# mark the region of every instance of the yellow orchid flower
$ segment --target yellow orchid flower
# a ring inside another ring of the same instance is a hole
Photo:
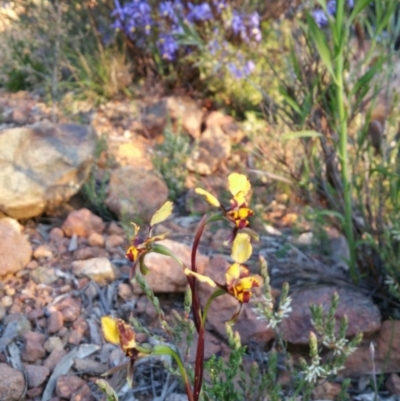
[[[218,287],[224,290],[236,298],[241,303],[249,302],[252,295],[251,289],[260,285],[258,278],[254,276],[250,276],[250,272],[242,263],[246,262],[250,257],[252,253],[252,246],[250,242],[250,235],[243,233],[238,233],[233,243],[231,255],[234,261],[234,262],[227,270],[225,274],[226,284],[220,284],[208,277],[192,271],[186,268],[184,271],[186,275],[195,277],[200,281],[206,283],[212,287]]]
[[[252,294],[251,289],[260,285],[259,280],[254,276],[250,276],[250,271],[241,263],[245,263],[250,257],[252,253],[252,246],[250,242],[250,235],[243,233],[238,233],[233,242],[233,243],[231,256],[235,263],[230,266],[225,274],[227,286],[227,291],[237,298],[241,303],[248,302],[250,299]]]
[[[109,342],[114,344],[119,345],[126,355],[130,357],[135,356],[136,346],[135,333],[130,325],[120,319],[115,319],[110,316],[105,316],[101,318],[102,330],[105,340]]]
[[[159,210],[155,212],[151,220],[150,225],[149,235],[145,238],[139,236],[140,227],[134,223],[132,223],[134,228],[134,234],[132,239],[131,244],[126,253],[127,258],[135,265],[140,256],[144,256],[151,248],[151,243],[165,239],[167,233],[162,234],[154,236],[151,236],[151,232],[154,226],[166,220],[172,213],[173,203],[168,201],[163,204]]]
[[[244,266],[237,263],[233,263],[228,269],[226,273],[227,288],[228,292],[236,298],[239,302],[244,303],[248,303],[252,295],[252,288],[259,287],[260,283],[257,277],[251,276],[249,270]]]
[[[244,174],[233,173],[228,176],[228,188],[232,196],[229,208],[224,208],[215,196],[201,188],[196,188],[194,192],[205,197],[208,203],[215,207],[220,207],[223,211],[225,217],[233,223],[238,230],[246,227],[249,225],[248,218],[254,214],[252,210],[248,206],[246,199],[251,189],[251,185],[250,182]]]

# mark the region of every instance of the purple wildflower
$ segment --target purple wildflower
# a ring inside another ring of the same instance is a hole
[[[243,74],[242,70],[239,69],[235,64],[231,63],[229,63],[228,66],[228,68],[230,72],[234,77],[238,79],[242,79],[243,78]]]
[[[260,17],[258,13],[259,12],[253,12],[249,17],[249,26],[252,38],[256,41],[258,42],[262,39],[262,35],[259,27],[260,25]]]
[[[176,16],[174,4],[173,5],[172,1],[164,1],[166,2],[161,2],[159,6],[159,12],[162,17],[166,17],[175,22],[177,22],[177,16]]]
[[[336,0],[330,0],[329,2],[328,0],[327,6],[327,10],[329,15],[334,15],[336,12]]]
[[[243,68],[243,71],[246,76],[252,75],[251,74],[254,70],[255,69],[255,65],[253,61],[251,60],[248,60]]]
[[[172,61],[175,59],[176,53],[179,48],[179,45],[175,39],[172,35],[165,34],[161,34],[159,39],[158,44],[160,52],[162,57],[167,60]]]
[[[255,63],[251,60],[244,62],[244,60],[243,55],[239,53],[237,57],[240,63],[243,63],[243,67],[239,67],[236,63],[228,63],[227,67],[230,72],[232,76],[238,79],[242,79],[248,77],[253,72],[255,68]]]
[[[318,10],[313,10],[311,14],[316,23],[319,27],[323,27],[327,25],[328,23],[328,18],[324,11],[320,9],[316,9]]]
[[[233,14],[231,22],[231,26],[234,34],[236,35],[241,34],[246,31],[246,27],[244,21],[242,17],[238,12],[234,11],[233,10]]]
[[[225,0],[213,0],[213,4],[215,8],[216,12],[218,15],[221,14],[222,10],[224,10],[225,9],[227,5]]]
[[[186,17],[189,22],[194,22],[211,20],[213,17],[210,6],[206,3],[202,3],[198,5],[193,5],[193,4],[189,2],[188,5],[189,11]]]

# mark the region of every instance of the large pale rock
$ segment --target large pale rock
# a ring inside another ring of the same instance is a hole
[[[92,127],[68,124],[68,125],[54,125],[49,122],[42,122],[29,127],[12,128],[0,131],[0,212],[17,219],[34,217],[54,208],[66,201],[79,190],[89,173],[96,145],[96,135]]]
[[[189,171],[202,175],[208,176],[214,173],[222,163],[228,159],[231,153],[231,140],[224,132],[220,126],[215,126],[209,128],[203,133],[201,138],[197,145],[185,164]]]
[[[0,223],[0,277],[10,273],[13,274],[23,269],[31,259],[32,251],[31,245],[21,232],[21,227],[17,221],[11,218],[1,218]]]
[[[273,339],[275,335],[273,330],[267,327],[266,321],[260,320],[252,309],[250,303],[244,304],[237,321],[232,328],[240,333],[242,344],[247,344],[251,341],[264,344]],[[232,295],[226,294],[215,299],[210,308],[207,319],[208,326],[222,337],[226,339],[226,324],[239,309],[239,303]],[[206,268],[204,274],[221,284],[226,283],[225,274],[229,264],[223,256],[217,255],[212,259],[210,263]],[[199,283],[199,288],[200,300],[203,307],[215,289],[204,283]]]
[[[176,130],[180,128],[185,132],[195,138],[200,137],[203,113],[195,100],[187,97],[166,97],[147,107],[142,116],[142,120],[146,133],[154,136],[163,135],[168,119],[174,125]]]
[[[360,333],[370,334],[379,330],[381,323],[381,316],[378,307],[373,303],[371,299],[352,289],[332,286],[312,286],[300,290],[291,294],[292,300],[292,313],[282,322],[280,327],[284,340],[293,344],[308,344],[309,336],[309,331],[315,331],[314,327],[311,322],[310,304],[322,305],[326,314],[330,307],[333,294],[337,292],[339,296],[339,302],[335,316],[337,320],[337,329],[339,327],[340,318],[347,315],[349,324],[346,335],[350,337]]]
[[[156,293],[162,293],[185,292],[187,285],[187,279],[181,266],[174,260],[170,257],[155,253],[151,253],[145,256],[145,264],[149,271],[149,272],[145,277],[151,289]],[[185,244],[180,243],[170,240],[166,240],[158,242],[168,248],[172,253],[184,262],[186,266],[190,267],[191,248]],[[197,266],[198,272],[202,273],[208,263],[209,258],[199,253],[197,255]],[[135,282],[134,289],[134,293],[141,295],[142,291],[139,285]]]
[[[85,260],[80,260],[72,262],[72,273],[78,277],[88,277],[96,282],[100,284],[105,284],[114,280],[117,278],[117,273],[114,267],[108,259],[99,257],[100,258],[93,258]]]
[[[11,368],[7,364],[1,363],[0,366],[0,400],[5,401],[19,401],[24,393],[25,385],[25,381],[24,376],[22,372],[16,369]]]
[[[152,215],[168,200],[168,188],[162,179],[158,176],[148,171],[133,167],[127,166],[116,169],[112,173],[110,179],[108,195],[106,203],[109,208],[120,217],[139,217],[145,222],[150,222]]]

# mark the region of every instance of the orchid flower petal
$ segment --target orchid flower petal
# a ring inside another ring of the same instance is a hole
[[[210,278],[201,274],[194,272],[191,270],[185,267],[184,272],[187,276],[191,276],[190,275],[195,277],[200,281],[205,283],[211,286],[212,287],[216,287],[216,283]]]
[[[168,201],[163,204],[159,210],[155,212],[151,220],[150,225],[151,227],[164,221],[172,214],[173,208],[173,202],[169,201]]]
[[[110,316],[103,316],[101,319],[101,325],[104,338],[107,342],[118,345],[120,344],[120,340],[119,333],[117,326],[117,322],[116,319],[115,319]]]
[[[252,253],[252,246],[250,242],[250,235],[243,233],[238,233],[235,238],[233,242],[231,255],[233,260],[238,263],[245,263],[250,257]]]
[[[251,186],[250,182],[245,175],[236,173],[233,173],[229,175],[228,180],[228,186],[229,190],[234,197],[240,193],[241,192],[243,197],[248,195],[249,191],[250,193]]]
[[[201,188],[196,188],[195,191],[196,193],[205,197],[208,203],[215,207],[220,207],[220,203],[216,197],[210,193],[206,191]]]

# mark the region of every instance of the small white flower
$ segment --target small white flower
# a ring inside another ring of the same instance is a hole
[[[312,383],[316,382],[318,378],[326,376],[326,372],[325,369],[318,364],[314,364],[314,362],[309,366],[304,373],[305,373],[305,380],[310,383]]]

